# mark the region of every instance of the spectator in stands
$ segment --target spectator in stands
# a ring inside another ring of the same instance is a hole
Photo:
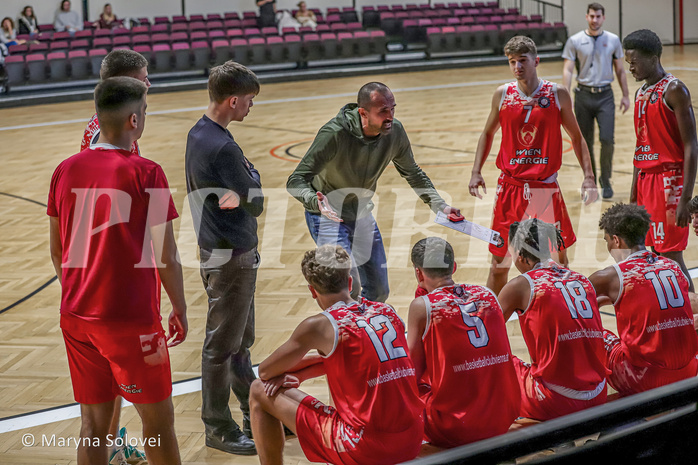
[[[18,19],[18,32],[20,35],[27,34],[33,37],[39,33],[38,25],[38,21],[36,17],[32,6],[25,6],[20,15]]]
[[[93,27],[101,29],[111,29],[119,25],[120,22],[116,16],[113,12],[112,6],[110,3],[106,3],[103,8],[103,11],[100,15],[99,20],[93,23]]]
[[[16,34],[14,22],[10,17],[5,17],[0,25],[0,43],[4,44],[8,47],[14,45],[23,44],[27,41],[17,39]]]
[[[313,11],[308,9],[305,1],[300,1],[297,5],[299,9],[295,15],[295,19],[299,22],[301,26],[307,27],[311,27],[315,29],[317,25],[317,20],[316,16]]]
[[[71,4],[70,0],[62,0],[60,8],[56,13],[54,21],[54,28],[57,32],[68,31],[72,36],[75,32],[83,29],[83,24],[79,14],[75,11],[71,10]]]
[[[259,27],[265,27],[276,26],[276,0],[257,0],[256,5],[260,8],[259,19]]]

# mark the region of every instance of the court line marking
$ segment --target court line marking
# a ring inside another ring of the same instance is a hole
[[[393,93],[404,92],[415,92],[420,91],[470,87],[485,85],[501,84],[511,82],[510,78],[505,80],[496,80],[480,81],[413,87],[391,89]],[[344,97],[355,97],[357,92],[295,97],[276,99],[254,102],[254,105],[263,105],[309,101],[323,100]],[[87,119],[75,119],[69,120],[37,123],[22,125],[0,127],[0,131],[4,131],[35,128],[78,123],[87,123]],[[146,112],[149,116],[158,115],[163,115],[206,110],[209,106],[193,107]],[[540,77],[544,79],[560,79],[562,76]]]
[[[404,92],[412,92],[430,90],[437,90],[453,88],[461,88],[485,85],[502,84],[512,82],[510,78],[505,80],[498,80],[478,81],[448,84],[391,89],[393,93]],[[263,105],[313,100],[320,100],[344,97],[352,97],[357,94],[354,92],[350,93],[345,93],[329,94],[317,96],[308,96],[277,99],[255,102],[255,105]],[[61,121],[37,123],[22,125],[0,127],[0,132],[4,131],[35,128],[78,123],[87,123],[86,119],[75,119]],[[194,107],[175,109],[148,112],[148,115],[162,115],[207,110],[208,106],[202,106],[198,107]],[[698,71],[698,68],[686,67],[666,67],[665,70]],[[555,75],[551,76],[540,76],[541,79],[554,80],[561,79],[562,75]]]
[[[80,417],[80,408],[78,403],[20,415],[0,420],[0,434],[27,428]],[[468,87],[475,86],[510,82],[510,80],[494,80],[492,81],[482,81],[395,89],[391,89],[393,93]],[[201,377],[174,383],[172,397],[201,391]],[[298,101],[319,100],[350,96],[354,97],[355,93],[339,93],[319,96],[301,97],[256,102],[255,105],[287,103]],[[85,123],[83,119],[4,127],[0,127],[0,131],[32,128],[79,123]],[[166,110],[149,112],[148,115],[157,115],[206,110],[208,107],[191,107],[189,108]],[[690,278],[698,278],[698,267],[689,270]],[[673,69],[693,71],[698,71],[698,68],[673,67],[664,69]],[[541,77],[545,79],[558,79],[562,76]],[[131,406],[131,402],[123,401],[123,406]],[[257,366],[253,366],[254,373],[258,377]]]
[[[17,415],[0,419],[0,434],[48,424],[80,417],[80,405],[76,403],[61,406],[49,408],[35,412]],[[185,380],[173,383],[172,397],[188,394],[201,391],[201,377]],[[133,404],[125,400],[122,400],[122,407],[130,406]],[[256,377],[258,377],[258,366],[254,364],[253,369]]]
[[[80,417],[80,408],[79,404],[76,403],[63,406],[50,408],[36,412],[21,414],[0,419],[0,434],[43,425]],[[201,377],[190,379],[173,383],[172,397],[188,394],[201,391]],[[698,278],[698,266],[689,270],[690,278]],[[122,400],[122,407],[133,405],[129,401]],[[514,312],[509,321],[518,320],[518,315]],[[258,378],[258,365],[253,365],[253,371]],[[600,312],[606,315],[615,317],[617,315],[605,312]]]

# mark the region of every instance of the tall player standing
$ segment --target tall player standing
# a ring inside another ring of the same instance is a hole
[[[100,66],[100,79],[104,80],[114,77],[124,76],[133,78],[143,82],[149,89],[150,83],[148,76],[148,60],[139,53],[131,50],[114,50],[105,56]],[[134,465],[147,465],[146,455],[125,441],[123,445],[115,447],[110,456],[110,463],[117,464],[124,462]],[[98,143],[101,130],[96,112],[86,126],[80,148],[81,151],[89,148],[94,144]],[[112,437],[123,436],[127,435],[124,427],[119,431],[121,407],[121,396],[115,400],[113,415],[109,430]],[[132,154],[141,156],[138,141],[134,140],[131,149]],[[158,281],[158,295],[160,295],[160,286]]]
[[[683,258],[683,253],[688,243],[690,215],[688,205],[692,196],[698,160],[698,142],[696,136],[696,123],[689,92],[685,84],[663,69],[660,60],[663,47],[658,36],[650,30],[642,29],[625,36],[623,43],[630,72],[636,80],[645,82],[636,93],[634,115],[637,140],[633,162],[634,166],[630,202],[645,206],[651,217],[651,226],[646,242],[658,254],[676,261],[688,279],[690,292],[695,290]]]
[[[148,76],[148,63],[147,59],[137,52],[127,49],[125,50],[115,50],[106,55],[102,62],[100,69],[100,79],[104,80],[112,77],[123,76],[135,78],[145,83],[148,88],[151,86]],[[96,113],[90,120],[85,129],[80,149],[81,151],[86,149],[98,142],[100,134],[100,126]],[[132,148],[132,153],[140,155],[138,142],[134,141]],[[117,418],[116,416],[118,426],[118,415]]]
[[[557,175],[562,159],[562,140],[560,126],[564,128],[571,140],[575,154],[583,171],[582,196],[587,204],[595,201],[598,195],[588,149],[573,112],[571,98],[566,88],[537,77],[539,60],[535,43],[529,37],[515,36],[503,47],[516,81],[499,87],[494,93],[490,115],[478,143],[469,189],[470,195],[482,198],[479,188],[486,194],[486,187],[481,171],[492,146],[495,133],[502,126],[502,140],[496,164],[501,171],[496,192],[492,227],[505,240],[501,247],[490,245],[492,263],[486,285],[497,295],[507,281],[511,260],[507,255],[507,239],[511,223],[533,217],[555,224],[562,230],[565,248],[570,246],[577,240],[557,181]],[[559,263],[566,266],[568,262],[564,248],[559,253]]]

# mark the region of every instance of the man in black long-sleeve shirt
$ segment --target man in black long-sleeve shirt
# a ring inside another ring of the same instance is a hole
[[[260,86],[255,74],[242,65],[230,61],[211,69],[208,83],[210,102],[206,113],[189,132],[185,158],[187,188],[199,246],[202,280],[208,296],[208,312],[205,339],[202,354],[202,419],[205,425],[207,446],[240,455],[252,455],[256,453],[249,425],[249,388],[255,377],[252,369],[249,349],[254,341],[254,295],[259,256],[257,252],[257,218],[263,211],[263,200],[259,173],[246,158],[227,127],[231,121],[242,121],[253,105],[252,100],[259,92]],[[228,404],[231,389],[239,401],[243,416],[243,431],[233,419]]]

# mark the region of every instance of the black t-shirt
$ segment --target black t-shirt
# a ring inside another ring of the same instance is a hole
[[[200,247],[207,250],[218,249],[233,249],[233,255],[244,253],[256,247],[258,242],[256,217],[262,214],[264,201],[259,173],[247,159],[229,131],[204,115],[190,131],[188,135],[185,157],[185,168],[188,196],[195,226]],[[219,197],[222,190],[231,190],[239,196],[240,204],[237,208],[224,210],[219,207]],[[211,190],[215,190],[219,195],[215,195]]]

